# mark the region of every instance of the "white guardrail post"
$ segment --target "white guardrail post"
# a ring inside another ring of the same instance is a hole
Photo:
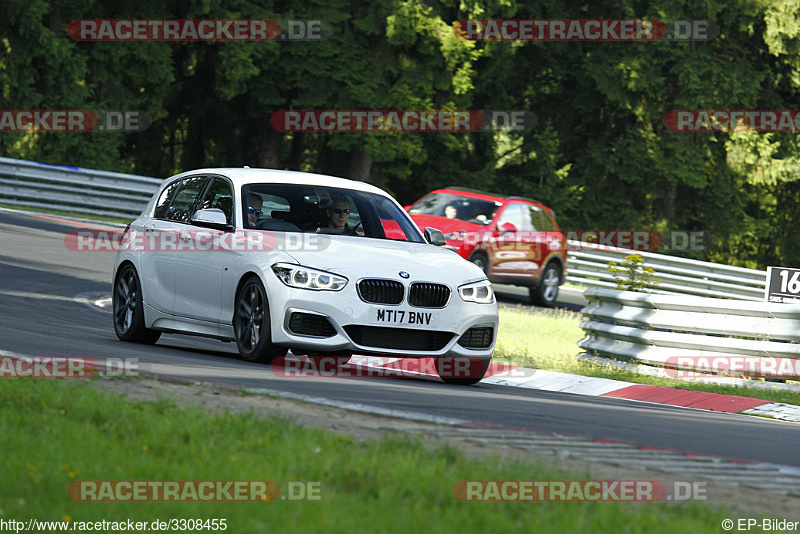
[[[0,158],[0,203],[62,210],[74,212],[132,219],[139,215],[163,179],[128,174],[45,164],[23,160]]]
[[[800,305],[746,302],[741,300],[654,294],[593,288],[585,291],[584,295],[589,303],[582,311],[584,319],[581,325],[587,336],[577,344],[591,355],[646,364],[661,367],[741,373],[742,369],[727,369],[718,362],[742,362],[744,357],[759,369],[773,370],[772,376],[797,379],[800,361]],[[708,361],[714,368],[697,367],[697,361]],[[681,362],[694,362],[694,365],[682,365]]]

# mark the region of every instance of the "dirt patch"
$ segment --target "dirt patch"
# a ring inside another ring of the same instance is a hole
[[[474,438],[443,437],[436,434],[454,427],[360,412],[267,395],[251,394],[207,383],[188,384],[145,378],[133,379],[96,379],[89,382],[97,389],[109,393],[120,394],[133,401],[151,401],[168,399],[180,406],[191,405],[198,406],[210,412],[251,413],[258,417],[278,417],[288,419],[301,427],[312,427],[350,435],[359,440],[374,440],[403,432],[412,433],[432,446],[449,445],[458,447],[464,454],[477,458],[494,457],[509,463],[520,461],[545,463],[573,473],[575,479],[620,480],[658,480],[668,485],[675,481],[692,482],[686,477],[677,478],[660,472],[619,467],[599,462],[590,462],[506,446],[476,442]],[[706,483],[707,503],[713,506],[724,506],[731,509],[736,517],[753,518],[760,516],[783,519],[800,520],[800,498],[773,494],[762,491],[695,479]],[[642,503],[634,506],[647,506]]]

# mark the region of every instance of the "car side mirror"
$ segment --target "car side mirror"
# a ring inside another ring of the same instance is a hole
[[[438,246],[443,246],[447,244],[446,239],[444,235],[440,230],[430,227],[426,227],[424,231],[424,235],[426,240],[431,244]]]
[[[198,210],[191,216],[190,220],[191,224],[198,226],[218,229],[222,230],[229,229],[232,227],[227,222],[227,218],[222,210],[217,208],[207,208]]]
[[[504,222],[506,223],[501,224],[499,230],[500,228],[501,233],[517,232],[517,228],[513,223],[509,222]]]

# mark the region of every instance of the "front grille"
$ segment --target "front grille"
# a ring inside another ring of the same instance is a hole
[[[293,334],[321,337],[333,337],[337,332],[328,319],[323,316],[305,313],[293,312],[290,317],[289,324],[289,329]]]
[[[463,347],[474,349],[483,349],[487,348],[491,345],[493,337],[493,327],[472,327],[465,332],[459,339],[457,343]]]
[[[402,302],[404,293],[404,287],[402,283],[396,281],[380,279],[363,279],[358,284],[358,291],[360,296],[364,301],[372,303],[389,304],[398,304]]]
[[[389,349],[421,351],[438,351],[444,348],[452,338],[454,334],[450,332],[417,330],[397,328],[350,325],[343,328],[356,344],[366,347]]]
[[[433,283],[413,283],[411,286],[408,299],[410,305],[418,307],[439,308],[444,307],[447,303],[449,299],[451,291],[449,287],[445,285]]]

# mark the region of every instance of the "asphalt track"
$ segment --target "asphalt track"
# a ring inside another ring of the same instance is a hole
[[[356,403],[390,410],[466,420],[481,425],[494,425],[617,440],[700,454],[800,467],[800,425],[741,415],[707,412],[607,398],[583,396],[486,384],[471,386],[449,386],[434,378],[406,379],[372,378],[280,378],[266,371],[267,367],[237,360],[233,343],[166,334],[154,347],[119,342],[113,332],[110,313],[81,302],[75,297],[109,295],[113,252],[72,252],[64,246],[64,233],[88,225],[0,210],[0,352],[14,355],[107,358],[137,358],[143,370],[150,364],[167,364],[183,367],[203,378],[238,387],[258,388],[323,398],[342,403]],[[504,302],[525,304],[524,292],[500,290]],[[581,303],[573,295],[566,304],[573,309]]]

